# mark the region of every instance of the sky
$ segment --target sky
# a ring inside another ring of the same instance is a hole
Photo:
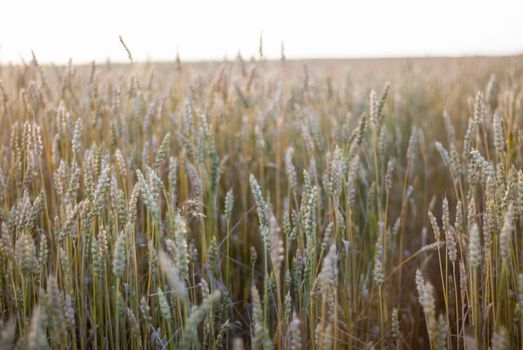
[[[135,61],[152,60],[174,60],[178,51],[182,60],[198,60],[232,58],[240,51],[246,59],[258,55],[259,37],[263,36],[263,49],[265,58],[278,58],[283,41],[287,58],[319,58],[423,56],[497,55],[523,53],[523,0],[437,0],[329,0],[315,1],[265,0],[261,1],[241,0],[149,0],[145,1],[123,0],[0,0],[0,63],[28,61],[33,50],[41,63],[65,63],[71,58],[77,63],[107,60],[127,62],[127,54],[117,38],[122,35]]]

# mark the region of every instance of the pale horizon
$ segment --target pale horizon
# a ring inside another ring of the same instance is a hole
[[[258,57],[259,38],[262,34],[264,57],[268,59],[280,58],[281,42],[285,47],[285,54],[288,59],[414,57],[519,55],[523,53],[523,22],[518,18],[523,11],[523,2],[511,0],[498,1],[494,7],[489,1],[454,1],[424,2],[405,0],[391,2],[374,0],[363,3],[296,1],[230,1],[215,2],[208,0],[185,2],[149,1],[145,3],[118,0],[109,3],[99,0],[89,2],[57,0],[43,2],[24,0],[4,3],[0,24],[0,64],[15,63],[31,60],[31,49],[41,63],[64,64],[70,59],[79,64],[94,61],[128,62],[127,54],[117,38],[121,34],[132,53],[134,61],[173,61],[178,51],[183,61],[220,60],[226,57],[232,60],[240,51],[244,58]]]

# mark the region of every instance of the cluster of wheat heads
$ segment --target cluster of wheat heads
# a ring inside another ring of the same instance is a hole
[[[153,64],[41,67],[35,59],[25,65],[0,67],[0,348],[45,349],[129,348],[134,349],[295,349],[430,348],[437,349],[513,348],[523,343],[523,300],[522,241],[523,186],[521,130],[523,126],[523,79],[519,59],[462,61],[362,62],[346,67],[340,62],[311,62],[308,69],[300,62],[237,61],[214,64]],[[328,70],[342,76],[348,67],[350,77],[335,80],[328,77]]]

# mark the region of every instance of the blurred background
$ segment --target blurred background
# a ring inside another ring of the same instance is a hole
[[[389,1],[374,0],[368,1],[279,1],[275,0],[255,1],[214,0],[172,1],[152,0],[148,1],[100,0],[83,1],[57,0],[3,0],[0,16],[0,63],[30,61],[32,49],[41,62],[62,64],[72,58],[75,63],[107,60],[127,62],[127,56],[117,38],[121,34],[136,60],[173,61],[178,51],[182,60],[220,60],[225,57],[234,58],[240,51],[245,59],[258,55],[259,39],[262,32],[264,57],[279,58],[283,41],[287,58],[336,58],[426,56],[495,55],[511,55],[523,52],[523,1],[513,0],[483,1],[454,1],[450,0],[430,1],[409,0]]]

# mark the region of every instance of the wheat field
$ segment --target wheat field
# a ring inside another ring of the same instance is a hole
[[[0,349],[348,349],[513,349],[523,347],[523,132],[523,57],[275,61],[237,57],[230,61],[113,64],[109,61],[90,65],[39,65],[36,57],[22,65],[0,65]]]

